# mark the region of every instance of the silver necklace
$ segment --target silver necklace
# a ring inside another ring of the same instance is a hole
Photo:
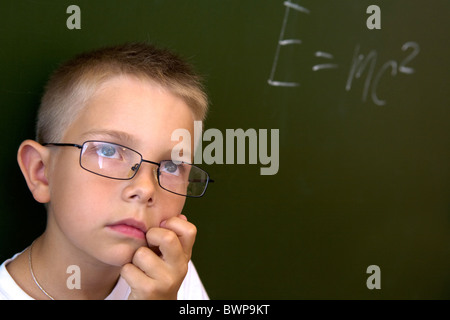
[[[32,278],[37,286],[46,296],[52,300],[55,300],[51,295],[47,293],[39,283],[37,280],[33,271],[32,264],[32,248],[34,244],[35,241],[32,241],[34,242],[30,245],[28,257],[29,262],[29,266]]]

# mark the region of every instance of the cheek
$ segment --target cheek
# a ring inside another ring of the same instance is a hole
[[[174,213],[175,216],[181,213],[183,209],[185,202],[186,198],[181,196],[175,195],[171,195],[171,199],[168,202],[167,207],[171,207],[171,208],[175,214]]]
[[[71,172],[60,172],[54,178],[51,183],[51,204],[55,217],[62,228],[66,229],[70,228],[73,233],[75,229],[82,232],[102,222],[105,218],[110,208],[108,207],[113,205],[110,200],[114,195],[115,190],[109,181],[102,181],[101,177],[98,177],[80,168],[80,170],[74,170]]]
[[[163,221],[171,218],[177,216],[182,213],[186,198],[168,192],[162,189],[159,196],[156,200],[156,205],[159,209],[160,215],[155,215],[156,220],[152,218],[152,226],[158,226]]]

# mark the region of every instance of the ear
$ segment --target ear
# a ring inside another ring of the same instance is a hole
[[[46,203],[50,201],[49,182],[48,184],[46,165],[48,164],[49,154],[49,150],[37,142],[32,140],[25,140],[20,145],[17,156],[18,163],[28,186],[35,200],[41,203]]]

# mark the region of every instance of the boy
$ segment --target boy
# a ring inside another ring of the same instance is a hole
[[[35,200],[45,204],[47,209],[47,224],[45,232],[21,253],[4,262],[0,269],[0,299],[209,299],[190,259],[197,228],[181,213],[187,196],[202,197],[209,181],[208,173],[191,164],[193,144],[184,146],[177,159],[172,159],[172,148],[181,142],[171,140],[171,132],[182,127],[193,134],[194,120],[204,120],[207,108],[207,99],[198,78],[187,64],[171,53],[146,44],[135,43],[106,48],[83,54],[64,64],[52,75],[47,85],[38,114],[37,141],[27,140],[21,144],[17,156],[20,168]]]

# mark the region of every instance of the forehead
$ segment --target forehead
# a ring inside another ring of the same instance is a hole
[[[131,77],[121,76],[109,80],[102,84],[80,112],[79,116],[69,127],[64,137],[65,141],[80,143],[82,139],[94,139],[98,136],[108,135],[122,143],[132,144],[130,147],[160,150],[170,148],[177,143],[171,140],[172,131],[181,128],[189,130],[193,136],[193,115],[190,109],[182,99],[174,95],[164,88],[149,81]]]

